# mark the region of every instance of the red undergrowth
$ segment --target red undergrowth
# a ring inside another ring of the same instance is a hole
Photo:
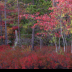
[[[44,47],[40,50],[39,48],[33,51],[30,51],[24,52],[23,49],[18,49],[14,50],[9,46],[2,45],[1,47],[0,45],[0,69],[71,69],[72,67],[72,54],[68,53],[61,53],[63,54],[59,53],[61,54],[55,52],[54,46],[53,49],[51,46],[50,48],[45,46],[46,47]],[[37,48],[37,47],[38,46],[34,47]]]

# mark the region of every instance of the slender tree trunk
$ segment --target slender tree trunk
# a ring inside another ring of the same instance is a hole
[[[56,0],[53,0],[53,8],[54,6],[54,1]]]
[[[72,52],[72,39],[71,41],[71,54]]]
[[[60,49],[60,36],[59,38],[59,51]]]
[[[56,37],[55,35],[55,41],[56,51],[57,53],[57,46],[56,41]],[[55,7],[55,0],[53,0],[53,7]]]
[[[66,35],[64,34],[65,39],[66,51],[67,53],[67,46]]]
[[[40,36],[40,50],[42,47],[42,40]]]
[[[7,45],[7,30],[6,19],[5,22],[5,45]],[[4,7],[5,15],[5,20],[6,18],[6,0],[5,1],[5,9]]]
[[[32,32],[32,50],[34,50],[34,31],[35,29],[33,27]]]
[[[18,0],[17,0],[17,4],[18,10],[18,26],[19,36],[19,44],[21,47],[21,41],[20,40],[21,40],[20,36],[20,32],[19,23],[19,5]]]
[[[63,39],[64,51],[65,53],[65,42],[62,32],[62,21],[61,14],[62,16],[62,12],[61,10],[60,21],[60,27],[61,31],[60,29],[62,38]]]
[[[63,39],[64,51],[65,53],[65,39],[66,38],[62,37]]]
[[[57,46],[56,41],[56,37],[55,35],[55,41],[56,51],[57,53]]]
[[[2,23],[1,12],[0,15],[0,36],[2,36]],[[1,37],[1,46],[3,43],[3,39]]]
[[[34,36],[35,32],[34,34],[35,28],[32,28],[32,50],[34,50]],[[33,4],[34,6],[34,0],[32,0]],[[33,24],[34,26],[34,23]]]
[[[15,39],[16,37],[15,42],[15,46],[17,46],[18,40],[17,30],[15,30]]]
[[[67,42],[65,37],[66,48],[66,53],[67,51]]]
[[[0,24],[0,36],[2,36],[2,26]],[[3,39],[1,37],[1,46],[3,43]]]

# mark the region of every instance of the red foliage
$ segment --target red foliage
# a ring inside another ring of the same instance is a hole
[[[1,46],[0,47],[0,69],[66,69],[64,68],[68,69],[72,69],[72,54],[68,53],[60,54],[56,53],[54,50],[55,47],[48,47],[44,46],[40,51],[39,48],[36,46],[37,49],[35,51],[27,52],[22,52],[22,50],[21,49],[17,50],[12,50],[10,46],[9,45],[5,46],[7,45],[3,45]]]
[[[8,50],[6,49],[11,49],[9,45],[1,45],[0,48],[0,52],[3,51]]]
[[[18,29],[18,26],[13,26],[12,29],[14,30]]]
[[[48,16],[47,14],[41,15],[39,17],[39,13],[33,14],[34,15],[30,14],[26,14],[18,16],[20,17],[20,18],[24,16],[26,19],[33,18],[35,20],[37,20],[37,24],[36,22],[32,28],[36,28],[34,27],[38,25],[40,28],[41,29],[43,29],[48,32],[48,30],[51,31],[55,30],[58,26],[60,23],[59,15],[60,16],[62,15],[60,14],[66,13],[70,15],[72,15],[72,11],[71,13],[72,9],[72,0],[56,0],[54,1],[59,2],[57,5],[57,7],[52,7],[47,10],[53,10],[53,12],[51,12]],[[56,33],[53,33],[57,36],[55,37],[60,37],[61,36],[61,32],[60,34]],[[66,21],[64,21],[64,25],[67,24]],[[65,27],[67,28],[66,29],[70,27],[69,25]],[[65,30],[65,28],[62,29]],[[69,9],[69,10],[68,11],[68,9]],[[49,15],[50,15],[50,16],[49,17]],[[69,22],[69,21],[68,20],[68,22]],[[63,26],[63,23],[62,24]],[[59,30],[59,32],[60,32],[60,31]]]

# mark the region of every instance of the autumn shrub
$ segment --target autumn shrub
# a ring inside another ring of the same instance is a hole
[[[39,48],[35,51],[36,50],[32,51],[28,51],[30,50],[23,51],[26,49],[19,48],[15,49],[15,50],[11,48],[9,47],[11,46],[3,46],[5,45],[2,46],[0,47],[6,49],[2,51],[0,51],[0,69],[71,69],[72,67],[72,54],[68,53],[60,54],[61,53],[56,53],[54,50],[54,48],[50,48],[50,49],[47,47],[45,47],[40,50]],[[34,47],[37,48],[37,47],[38,46]]]

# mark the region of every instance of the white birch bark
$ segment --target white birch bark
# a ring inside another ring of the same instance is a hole
[[[15,30],[15,35],[16,39],[15,40],[14,47],[13,48],[17,46],[18,40],[17,30]]]

